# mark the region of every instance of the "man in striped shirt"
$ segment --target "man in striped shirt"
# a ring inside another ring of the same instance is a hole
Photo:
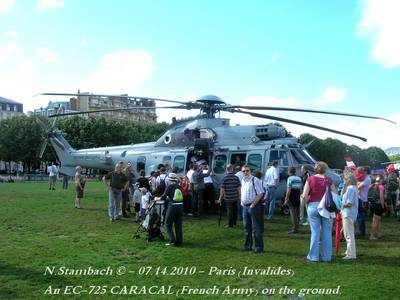
[[[241,182],[241,204],[243,208],[243,220],[245,240],[244,249],[246,251],[252,251],[253,237],[254,234],[255,250],[256,254],[264,252],[263,237],[264,226],[263,221],[263,208],[262,201],[264,192],[261,181],[257,178],[251,175],[249,167],[246,165],[241,168],[244,176]]]
[[[227,211],[229,222],[228,227],[233,228],[231,227],[236,227],[237,219],[238,208],[239,198],[240,200],[241,184],[239,179],[234,173],[234,165],[229,164],[226,169],[227,174],[221,181],[221,187],[220,191],[219,202],[221,206],[225,203]]]

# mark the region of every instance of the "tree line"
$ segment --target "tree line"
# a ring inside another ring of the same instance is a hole
[[[64,118],[58,120],[56,126],[64,135],[73,148],[77,149],[142,143],[156,140],[165,132],[169,125],[166,123],[142,122],[135,122],[108,120],[104,118],[86,118],[79,116]],[[46,140],[47,130],[51,128],[51,122],[48,118],[35,116],[21,116],[0,121],[0,161],[9,162],[22,162],[26,171],[30,173],[32,169],[36,169],[40,164],[39,154],[42,143]],[[42,159],[44,161],[55,161],[56,157],[52,147],[47,147]],[[47,129],[43,128],[37,124],[38,117],[46,125]]]
[[[302,134],[299,138],[299,142],[303,144],[311,143],[307,148],[310,153],[315,159],[327,162],[330,167],[336,169],[343,169],[346,164],[344,158],[347,157],[351,157],[357,166],[369,166],[373,168],[386,168],[381,164],[389,161],[389,158],[381,148],[377,147],[371,147],[363,149],[355,145],[349,145],[340,141],[339,139],[327,138],[323,140],[316,137],[310,134]]]
[[[56,125],[63,133],[72,146],[77,149],[132,144],[155,141],[167,130],[169,123],[133,122],[109,120],[101,118],[75,116],[66,118],[60,118]],[[25,171],[29,172],[40,165],[39,153],[41,145],[46,138],[47,130],[39,126],[36,119],[40,118],[45,125],[50,129],[52,120],[44,117],[32,116],[21,116],[0,121],[0,160],[7,162],[23,162]],[[310,134],[304,134],[299,137],[299,142],[305,144],[312,142],[308,148],[309,152],[318,160],[326,161],[331,168],[338,168],[342,169],[345,165],[344,157],[351,156],[356,165],[368,165],[375,168],[382,168],[382,163],[390,160],[381,148],[375,147],[362,149],[354,145],[348,145],[336,139],[329,138],[322,140]],[[42,159],[44,161],[54,161],[56,157],[51,147],[47,147],[46,151]]]

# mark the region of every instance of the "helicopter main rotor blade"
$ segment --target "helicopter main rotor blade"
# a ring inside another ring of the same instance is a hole
[[[284,118],[262,114],[251,112],[244,111],[239,109],[234,109],[236,110],[226,110],[229,112],[233,112],[245,114],[255,117],[273,120],[283,122],[290,123],[302,126],[313,128],[330,132],[355,138],[359,139],[365,142],[367,141],[367,139],[363,137],[358,136],[344,132],[320,126],[302,122]]]
[[[227,106],[224,108],[229,109],[237,109],[258,110],[263,110],[284,111],[304,112],[315,113],[326,114],[356,117],[373,119],[377,119],[387,121],[392,123],[397,124],[397,123],[391,120],[384,118],[366,115],[355,114],[340,112],[331,111],[319,110],[310,109],[290,108],[280,107],[258,106],[246,106],[235,105],[231,106]]]
[[[72,112],[61,114],[47,116],[50,118],[54,118],[64,116],[75,115],[88,114],[106,112],[121,111],[140,110],[159,109],[192,109],[185,106],[171,106],[159,107],[154,106],[150,107],[138,107],[126,108],[108,109],[100,110],[82,111]]]
[[[189,103],[191,102],[188,102],[174,100],[157,98],[145,97],[136,96],[124,95],[115,95],[101,94],[97,94],[67,93],[41,93],[33,96],[37,96],[41,95],[48,96],[83,96],[104,97],[111,97],[122,98],[133,99],[148,100],[152,100],[161,102],[165,102],[181,104],[185,105]]]
[[[41,149],[39,153],[39,158],[41,159],[43,156],[45,150],[47,146],[47,139],[45,139],[42,144]]]

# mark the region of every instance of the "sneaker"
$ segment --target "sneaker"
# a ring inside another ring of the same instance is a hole
[[[173,246],[175,244],[173,243],[167,243],[164,245],[168,247],[169,246]]]
[[[378,240],[378,237],[375,236],[371,234],[369,238],[371,240]]]
[[[109,219],[111,223],[115,221],[113,218],[111,218]]]
[[[305,226],[309,226],[309,223],[308,222],[304,222],[300,225]]]
[[[349,260],[356,259],[356,257],[352,257],[345,255],[347,256],[345,256],[341,259],[345,260]]]

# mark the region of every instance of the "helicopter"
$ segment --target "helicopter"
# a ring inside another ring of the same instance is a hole
[[[185,174],[192,162],[206,162],[212,171],[214,183],[218,189],[221,180],[225,175],[227,164],[248,164],[251,170],[258,169],[264,174],[274,160],[278,160],[280,173],[280,184],[277,191],[278,198],[283,196],[286,189],[285,180],[288,176],[288,168],[294,166],[299,174],[302,165],[306,165],[311,172],[316,161],[307,150],[307,145],[300,144],[296,138],[288,137],[285,129],[275,124],[236,126],[230,126],[230,119],[220,117],[220,112],[238,113],[248,116],[299,125],[326,131],[366,141],[364,137],[316,125],[280,117],[258,113],[257,111],[288,111],[324,114],[375,119],[396,123],[390,120],[379,117],[340,112],[309,109],[277,107],[229,105],[219,97],[212,95],[203,96],[195,101],[183,101],[133,96],[116,96],[121,98],[154,100],[156,102],[166,102],[175,104],[170,106],[140,106],[132,108],[120,108],[62,113],[60,109],[56,114],[48,117],[54,119],[51,128],[47,130],[46,136],[40,152],[40,158],[43,154],[48,141],[52,145],[61,163],[60,172],[70,176],[75,175],[75,166],[109,171],[113,170],[116,163],[121,161],[125,163],[130,161],[136,172],[144,170],[146,175],[155,170],[159,164],[174,166],[180,176]],[[115,111],[156,109],[176,109],[187,110],[198,109],[201,113],[194,119],[181,122],[173,121],[170,127],[157,141],[147,143],[75,150],[55,126],[57,117],[76,115],[85,115],[93,113]],[[81,94],[51,93],[41,93],[46,96],[78,96]],[[332,170],[328,170],[327,175],[337,182],[341,178]],[[115,97],[115,95],[89,94],[98,97]],[[39,126],[46,127],[39,119]]]

